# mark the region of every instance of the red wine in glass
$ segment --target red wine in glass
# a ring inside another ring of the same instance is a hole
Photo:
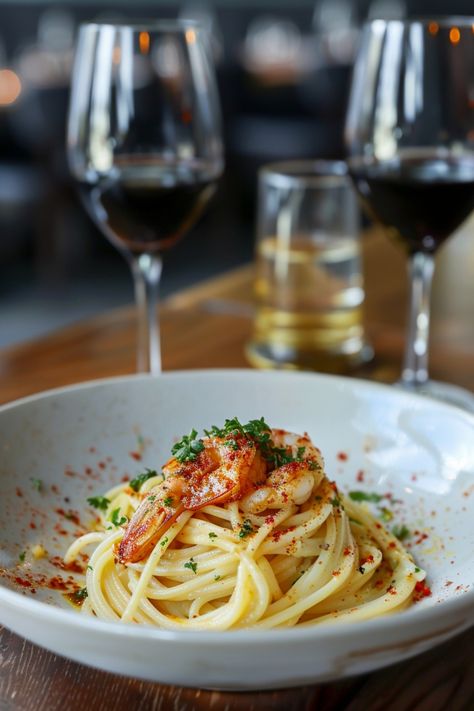
[[[370,214],[389,229],[389,234],[397,239],[411,253],[421,252],[432,253],[449,237],[474,209],[474,155],[444,158],[434,152],[425,153],[421,156],[408,150],[399,152],[396,160],[390,161],[369,162],[354,160],[349,162],[349,169],[357,190]]]

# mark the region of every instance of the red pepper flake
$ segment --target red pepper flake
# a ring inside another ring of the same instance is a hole
[[[17,497],[23,497],[23,493],[20,487],[16,487],[15,492]]]
[[[419,545],[420,544],[428,538],[428,534],[424,533],[421,533],[418,539],[413,542],[417,545]]]
[[[89,447],[89,452],[92,453],[96,453],[96,448],[94,446],[90,446],[92,447]]]
[[[382,527],[382,525],[380,523],[376,522],[375,525],[376,528],[381,529]]]
[[[59,494],[59,487],[55,484],[54,483],[51,487],[51,489],[55,494]]]
[[[269,525],[273,524],[275,520],[275,516],[273,515],[269,515],[264,519],[265,524]]]
[[[134,451],[129,452],[129,454],[130,457],[137,461],[141,461],[142,460],[142,456],[140,452]]]
[[[64,561],[62,557],[58,556],[54,556],[49,559],[49,561],[52,565],[60,569],[65,571],[83,574],[86,568],[76,561],[73,561],[67,564]]]
[[[121,478],[121,482],[125,483],[129,481],[130,479],[131,478],[127,475],[125,475]]]
[[[392,595],[396,595],[397,593],[397,592],[396,588],[392,585],[391,585],[387,588],[386,592]]]
[[[348,459],[348,454],[345,452],[341,451],[337,453],[337,459],[340,461],[347,461]]]
[[[67,467],[64,471],[64,475],[70,477],[75,477],[76,475],[76,473],[72,470],[68,468]]]
[[[275,542],[279,542],[280,539],[284,532],[283,530],[275,530],[277,531],[273,531],[272,536],[273,541]]]
[[[93,473],[93,469],[89,466],[85,468],[85,474],[89,476]]]
[[[374,586],[379,589],[380,588],[384,585],[383,580],[379,580],[374,583]]]
[[[392,541],[388,544],[388,548],[391,549],[395,549],[397,546],[398,545],[394,542]]]
[[[363,470],[359,470],[357,473],[356,478],[357,482],[364,482],[365,474]]]
[[[28,588],[32,588],[32,583],[29,581],[25,579],[19,577],[15,577],[14,580],[16,584],[22,587]]]
[[[453,583],[453,581],[447,580],[445,583],[445,587],[448,587],[452,585]]]
[[[425,597],[431,596],[432,592],[430,588],[426,585],[424,581],[421,581],[416,583],[414,591],[413,596],[414,601],[418,601]]]
[[[343,554],[345,556],[347,556],[351,554],[352,550],[350,547],[346,547],[345,549],[344,547]]]
[[[341,571],[339,569],[337,570],[332,571],[332,575],[335,576],[335,577],[340,575]]]
[[[417,476],[416,474],[412,474],[411,476],[411,480],[413,481],[417,481]]]
[[[29,525],[29,528],[33,530],[37,528],[37,527],[34,521],[31,521]]]
[[[81,524],[80,519],[78,513],[70,509],[69,508],[66,512],[63,508],[58,508],[54,510],[54,511],[68,520],[71,520],[75,525],[80,526]]]
[[[103,470],[106,468],[106,463],[102,461],[99,461],[98,463],[98,467]]]

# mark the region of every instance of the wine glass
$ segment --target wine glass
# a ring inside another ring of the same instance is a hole
[[[429,380],[428,372],[428,347],[430,316],[430,292],[436,251],[469,215],[474,208],[474,18],[445,18],[440,20],[373,21],[365,26],[353,76],[346,123],[346,141],[349,170],[363,204],[374,218],[383,224],[408,253],[411,288],[408,334],[400,386],[474,410],[474,395],[454,385]]]
[[[85,24],[80,28],[73,72],[67,137],[69,165],[87,210],[104,234],[128,260],[133,274],[138,315],[138,371],[156,374],[162,371],[158,322],[156,310],[163,251],[170,248],[196,221],[214,192],[217,180],[223,170],[223,152],[220,127],[220,113],[214,70],[198,25],[184,21],[161,21],[147,24]]]

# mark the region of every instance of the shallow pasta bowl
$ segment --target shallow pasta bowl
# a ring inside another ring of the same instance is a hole
[[[197,371],[166,374],[160,377],[134,376],[97,382],[45,393],[0,408],[0,522],[0,624],[57,653],[102,669],[172,684],[223,689],[258,689],[300,685],[365,672],[415,655],[451,637],[472,624],[474,605],[474,418],[452,407],[367,382],[308,374],[237,371]],[[324,455],[327,473],[344,491],[363,490],[387,496],[388,525],[408,530],[406,541],[420,566],[426,569],[433,594],[400,613],[363,622],[262,631],[200,632],[171,632],[143,626],[102,621],[79,614],[62,594],[73,578],[83,581],[82,575],[61,570],[61,557],[80,526],[87,523],[87,497],[102,493],[123,478],[163,463],[176,436],[238,416],[242,421],[263,416],[270,424],[297,432],[307,431]]]

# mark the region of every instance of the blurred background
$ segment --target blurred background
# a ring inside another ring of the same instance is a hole
[[[163,295],[250,260],[253,256],[256,173],[260,164],[284,158],[343,158],[343,125],[351,68],[362,22],[368,17],[399,18],[416,15],[473,14],[472,0],[425,0],[184,0],[178,2],[151,0],[94,3],[63,0],[59,3],[0,1],[0,347],[25,340],[97,312],[131,302],[133,297],[128,267],[120,255],[97,230],[81,206],[68,173],[65,155],[65,128],[74,42],[78,24],[82,21],[139,18],[179,17],[199,20],[208,29],[208,40],[218,68],[226,143],[226,171],[217,195],[202,222],[176,247],[165,256]]]

